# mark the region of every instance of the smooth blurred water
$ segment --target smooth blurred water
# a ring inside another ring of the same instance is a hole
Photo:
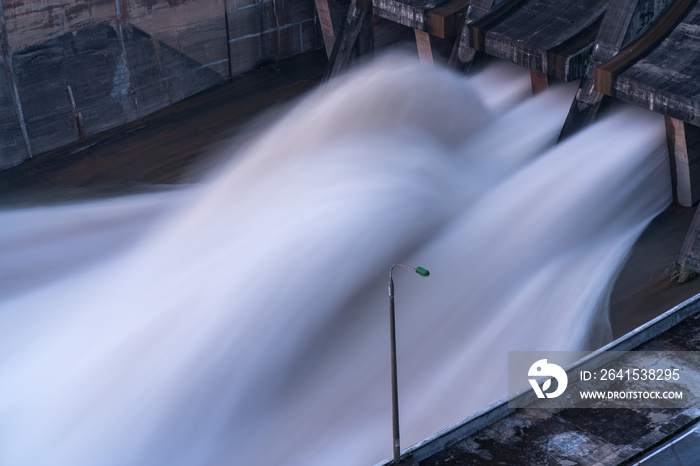
[[[0,212],[0,276],[17,283],[0,289],[0,465],[144,465],[356,465],[376,463],[391,454],[387,273],[394,262],[422,265],[432,272],[426,279],[402,269],[395,272],[402,443],[405,448],[505,396],[507,350],[577,350],[609,339],[606,302],[612,282],[638,234],[672,199],[661,117],[639,110],[623,110],[553,148],[576,88],[562,86],[530,99],[528,74],[499,64],[468,80],[394,55],[309,95],[254,143],[202,184],[177,190],[80,204]]]

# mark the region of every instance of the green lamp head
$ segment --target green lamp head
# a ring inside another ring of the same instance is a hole
[[[426,277],[430,275],[430,272],[426,269],[422,267],[416,267],[415,271],[420,275]]]

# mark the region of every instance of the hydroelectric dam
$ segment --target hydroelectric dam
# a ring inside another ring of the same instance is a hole
[[[696,465],[700,448],[699,316],[700,224],[698,65],[700,6],[689,0],[434,0],[113,0],[0,2],[0,465],[344,465],[595,464]],[[422,278],[401,267],[393,270],[396,322],[389,318],[386,278],[396,263],[430,269]],[[390,367],[389,326],[395,326],[398,365]],[[390,372],[398,368],[398,395],[390,391]]]

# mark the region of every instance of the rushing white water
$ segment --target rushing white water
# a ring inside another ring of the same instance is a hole
[[[552,149],[574,91],[565,85],[524,101],[529,85],[526,74],[504,80],[507,70],[494,67],[469,80],[398,57],[386,58],[307,97],[254,144],[199,186],[144,196],[0,214],[1,244],[25,244],[0,250],[4,277],[21,264],[27,277],[76,256],[84,259],[63,276],[49,273],[4,294],[0,316],[0,465],[35,465],[358,465],[376,462],[391,454],[387,273],[395,261],[425,266],[433,273],[426,279],[399,269],[395,273],[402,435],[405,448],[506,395],[505,364],[507,350],[575,350],[605,338],[606,301],[611,283],[637,235],[670,200],[670,183],[661,122],[657,116],[627,108]],[[85,212],[101,211],[92,223],[80,221],[73,240],[57,240],[50,233]],[[96,250],[116,250],[120,252],[89,261]],[[112,236],[115,219],[124,231]]]

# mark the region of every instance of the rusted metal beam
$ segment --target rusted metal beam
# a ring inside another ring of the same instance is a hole
[[[416,41],[418,52],[419,57],[421,61],[427,64],[434,64],[433,50],[431,44],[431,36],[427,33],[418,29],[414,29],[415,33]]]

